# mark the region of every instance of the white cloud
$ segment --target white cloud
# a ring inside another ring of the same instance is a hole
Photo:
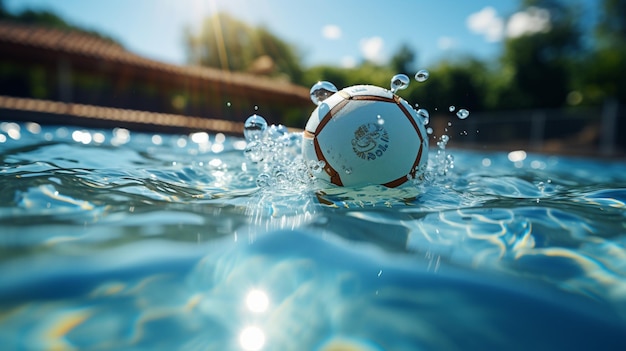
[[[529,7],[528,9],[516,13],[512,15],[507,24],[506,33],[507,37],[516,38],[528,34],[533,34],[541,32],[547,32],[551,29],[550,14],[547,10],[535,7]]]
[[[488,6],[477,12],[469,15],[466,21],[466,24],[469,29],[476,34],[483,35],[487,41],[492,42],[500,41],[502,39],[504,32],[504,20],[498,16],[496,10],[492,7]]]
[[[341,66],[344,68],[354,68],[356,65],[356,61],[354,57],[350,56],[344,56],[341,60]]]
[[[456,45],[456,41],[453,37],[443,36],[438,38],[437,45],[440,50],[448,50],[454,48]]]
[[[327,39],[334,40],[339,39],[342,35],[342,31],[340,27],[336,25],[325,25],[322,29],[322,33],[323,37]]]
[[[377,36],[361,39],[360,44],[360,48],[361,52],[365,59],[379,64],[383,63],[385,60],[383,51],[384,41],[381,37]]]
[[[466,24],[469,30],[476,34],[483,35],[488,42],[496,42],[502,40],[503,37],[514,38],[528,34],[532,34],[542,32],[547,32],[551,29],[550,14],[547,10],[535,7],[530,7],[523,11],[516,12],[506,21],[497,14],[496,10],[492,7],[486,7],[479,11],[471,14],[466,19]]]

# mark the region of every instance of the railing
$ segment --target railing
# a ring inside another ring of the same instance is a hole
[[[485,112],[474,112],[465,120],[458,119],[453,113],[434,115],[430,126],[434,129],[434,135],[446,134],[450,136],[450,146],[501,150],[508,149],[522,149],[530,151],[591,156],[618,157],[626,153],[626,141],[623,136],[626,135],[626,108],[612,100],[606,102],[603,106],[556,109],[545,109]]]

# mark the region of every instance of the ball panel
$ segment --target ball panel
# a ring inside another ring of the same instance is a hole
[[[334,109],[341,108],[341,104],[347,101],[347,97],[343,94],[335,93],[322,102],[318,106],[312,113],[304,129],[312,133],[316,133],[320,123],[326,118],[330,118],[331,110]]]
[[[351,100],[346,106],[333,115],[326,128],[322,128],[316,138],[320,150],[328,165],[338,173],[343,185],[350,185],[367,183],[384,184],[406,175],[412,170],[413,162],[416,158],[421,147],[421,142],[409,120],[402,112],[394,102],[386,102],[363,100]]]
[[[348,87],[342,90],[343,92],[348,94],[350,97],[355,98],[361,96],[372,96],[385,98],[393,100],[394,94],[390,91],[386,89],[377,86],[371,85],[358,85],[354,86]]]

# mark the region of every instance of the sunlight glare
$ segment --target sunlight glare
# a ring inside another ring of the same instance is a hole
[[[252,312],[257,313],[261,313],[266,311],[269,305],[269,299],[267,294],[263,291],[258,289],[254,289],[249,292],[246,297],[246,301],[245,302],[248,309]]]
[[[239,341],[240,345],[244,350],[249,351],[254,351],[261,350],[265,343],[265,335],[262,329],[258,327],[254,326],[249,326],[242,330],[239,336]]]

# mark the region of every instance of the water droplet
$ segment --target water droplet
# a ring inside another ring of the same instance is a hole
[[[254,114],[247,119],[244,124],[244,137],[248,142],[261,139],[264,132],[267,128],[267,121],[262,117],[258,115]]]
[[[422,69],[417,72],[415,76],[416,81],[421,82],[425,82],[429,77],[429,71],[424,69]]]
[[[545,190],[545,183],[543,182],[539,182],[537,185],[538,189],[542,192],[546,191]]]
[[[312,101],[315,105],[318,105],[326,99],[338,91],[334,84],[327,81],[319,81],[311,87],[310,92],[310,97]]]
[[[259,108],[256,104],[254,107],[255,112],[256,111],[258,111],[258,107]]]
[[[227,105],[229,107],[231,107],[231,102],[227,102],[226,106]]]
[[[324,161],[319,161],[311,160],[309,163],[309,167],[311,170],[313,174],[317,174],[321,173],[326,164]]]
[[[278,141],[283,137],[288,134],[288,128],[281,124],[277,125],[272,124],[266,129],[265,134],[266,138],[276,141]]]
[[[349,168],[346,168],[344,169],[345,173],[349,175],[350,174],[352,173],[352,169],[348,167]]]
[[[431,135],[433,133],[433,129],[429,127],[429,128],[426,129],[427,134]]]
[[[255,163],[263,160],[262,144],[258,141],[250,141],[244,150],[244,157]]]
[[[456,114],[459,119],[465,119],[469,116],[470,112],[468,110],[464,109],[459,109],[461,110],[457,111],[457,114]]]
[[[400,90],[406,89],[409,86],[410,80],[408,76],[404,74],[397,74],[392,77],[390,84],[391,91],[394,93]]]
[[[377,117],[377,122],[379,125],[383,125],[385,122],[385,121],[379,114]]]
[[[456,106],[453,105],[449,106],[449,110],[450,112],[454,112],[455,111],[455,107]]]
[[[429,123],[429,112],[425,109],[419,109],[418,111],[417,109],[417,114],[423,118],[423,122],[425,126],[426,125]]]
[[[275,181],[279,183],[284,183],[288,181],[289,179],[286,173],[281,171],[277,171],[274,176],[275,177]]]

